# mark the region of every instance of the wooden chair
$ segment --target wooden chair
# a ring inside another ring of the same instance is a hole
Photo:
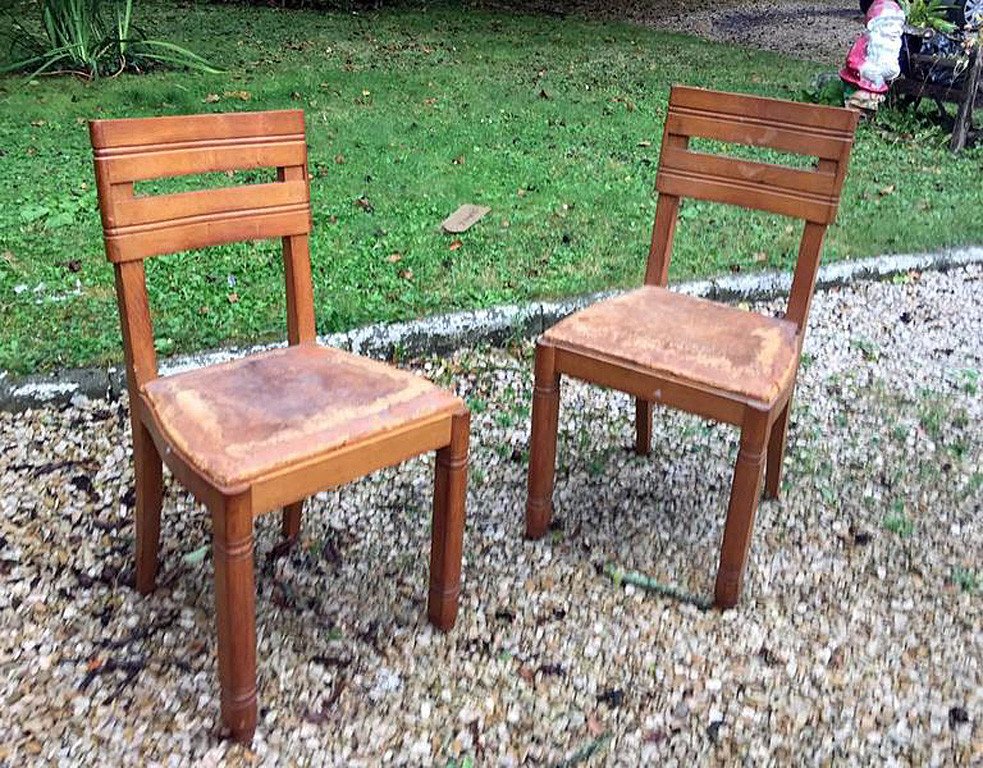
[[[656,402],[742,428],[716,582],[715,601],[720,608],[732,607],[738,601],[767,452],[766,493],[777,497],[789,411],[808,312],[826,227],[834,220],[858,118],[852,111],[677,86],[672,89],[656,185],[659,194],[645,284],[642,288],[592,306],[561,321],[541,336],[536,350],[526,528],[528,538],[543,537],[551,518],[561,373],[629,393],[636,398],[636,452],[645,455],[650,451],[652,406]],[[806,220],[786,314],[781,320],[666,290],[673,237],[681,197],[718,201]],[[692,137],[763,147],[818,157],[815,170],[804,170],[694,151],[688,147]]]
[[[381,363],[316,345],[309,239],[311,219],[303,112],[270,112],[95,121],[89,124],[107,256],[114,266],[127,370],[136,479],[136,587],[144,595],[154,590],[162,505],[162,462],[211,511],[222,718],[236,739],[249,742],[255,729],[257,711],[253,521],[257,515],[283,507],[283,535],[293,541],[299,534],[303,498],[430,450],[437,450],[428,613],[431,622],[445,631],[455,623],[460,578],[469,434],[469,413],[462,401],[418,377]],[[282,237],[289,346],[228,363],[163,378],[158,377],[143,261],[152,256],[235,241]],[[134,182],[175,176],[265,167],[277,168],[276,182],[153,196],[135,195]]]

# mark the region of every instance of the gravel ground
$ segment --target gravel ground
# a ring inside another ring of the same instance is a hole
[[[696,3],[691,0],[609,0],[605,2],[594,0],[486,0],[483,5],[554,15],[570,14],[612,21],[628,21],[654,28],[697,35],[712,40],[778,52],[788,56],[838,65],[842,64],[851,45],[863,30],[863,15],[856,0],[722,0],[718,2]]]
[[[504,351],[470,350],[413,365],[439,381],[452,382],[472,403],[474,442],[461,616],[453,633],[441,636],[424,623],[431,466],[424,458],[318,497],[306,518],[301,548],[276,560],[277,516],[261,520],[257,544],[260,724],[250,751],[220,739],[208,531],[204,512],[175,487],[166,498],[161,587],[147,599],[130,590],[132,478],[125,402],[94,401],[0,417],[0,763],[424,765],[611,764],[854,764],[980,765],[982,758],[980,555],[983,550],[980,369],[983,350],[982,266],[945,273],[927,273],[817,295],[791,431],[784,497],[761,507],[743,603],[724,615],[614,581],[603,573],[605,564],[641,573],[699,596],[710,596],[736,441],[736,431],[679,414],[657,413],[653,455],[643,460],[631,454],[633,411],[628,397],[571,382],[563,390],[556,530],[550,540],[530,544],[521,539],[530,378],[530,346]]]

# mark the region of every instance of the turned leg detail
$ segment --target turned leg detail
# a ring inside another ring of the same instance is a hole
[[[470,427],[470,415],[467,410],[452,417],[451,443],[436,452],[435,469],[428,611],[429,621],[445,632],[454,626],[458,611],[465,517]]]
[[[247,743],[251,741],[256,726],[257,712],[255,598],[252,512],[247,497],[226,499],[225,508],[213,510],[213,545],[215,572],[215,591],[222,720],[237,741]]]
[[[729,608],[736,605],[740,597],[755,515],[758,505],[768,433],[768,413],[749,410],[743,425],[721,550],[715,590],[715,602],[718,608]]]
[[[554,485],[560,390],[560,378],[554,367],[554,351],[551,346],[540,344],[536,352],[534,392],[533,396],[526,513],[526,537],[532,539],[539,538],[546,534],[552,515],[552,498]]]

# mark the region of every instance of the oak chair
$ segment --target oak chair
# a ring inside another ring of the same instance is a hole
[[[601,302],[560,321],[540,337],[536,352],[526,524],[527,538],[543,537],[551,519],[561,374],[568,375],[636,396],[636,452],[644,456],[650,452],[652,408],[655,402],[740,427],[741,435],[715,585],[715,604],[723,609],[734,606],[739,598],[763,471],[767,463],[766,494],[777,498],[791,401],[825,230],[835,218],[858,117],[852,111],[678,86],[671,91],[656,184],[659,193],[644,288]],[[684,197],[734,204],[806,220],[785,317],[775,318],[667,291],[669,262],[680,201]],[[691,137],[767,148],[819,158],[812,171],[691,150]]]
[[[311,494],[436,449],[428,612],[430,621],[444,631],[454,625],[458,607],[469,438],[469,413],[462,401],[418,376],[316,343],[309,241],[311,218],[304,121],[302,111],[268,112],[93,121],[90,130],[107,257],[114,267],[127,371],[136,480],[136,587],[144,595],[154,590],[161,522],[162,462],[211,511],[222,719],[236,739],[249,742],[255,729],[257,706],[253,522],[256,516],[282,507],[284,536],[289,541],[298,538],[303,500]],[[281,237],[285,272],[288,346],[223,364],[166,377],[158,377],[144,265],[148,257],[231,242]],[[135,195],[134,183],[167,177],[260,168],[276,168],[275,182],[161,195]]]

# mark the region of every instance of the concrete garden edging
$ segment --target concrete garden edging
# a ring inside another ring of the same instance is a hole
[[[535,337],[567,315],[601,299],[616,295],[622,291],[605,291],[557,301],[541,301],[438,315],[401,323],[371,325],[318,338],[321,343],[369,356],[384,359],[446,353],[462,347],[480,344],[501,345],[513,340]],[[0,409],[16,412],[39,406],[69,402],[76,397],[117,397],[125,387],[125,370],[120,366],[66,369],[46,374],[16,376],[0,370]],[[816,289],[822,290],[862,280],[882,280],[911,271],[945,270],[983,262],[983,246],[973,246],[920,254],[892,255],[828,264],[820,268]],[[733,275],[675,284],[674,289],[690,295],[728,302],[761,301],[787,295],[791,284],[791,272],[768,271]],[[163,376],[229,360],[281,344],[229,348],[161,360],[160,371]]]

